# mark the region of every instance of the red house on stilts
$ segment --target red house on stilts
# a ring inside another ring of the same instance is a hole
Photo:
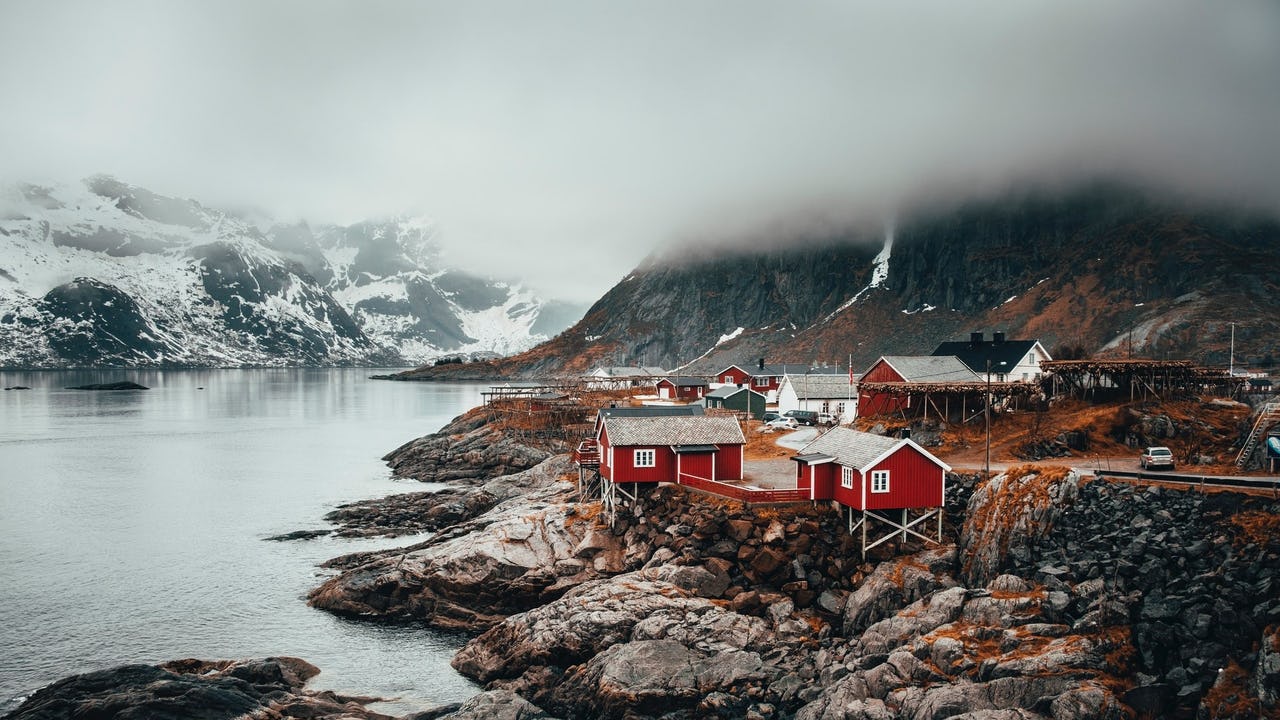
[[[639,484],[706,480],[717,481],[742,480],[745,438],[737,421],[733,417],[692,415],[688,416],[605,416],[597,435],[602,500],[611,517],[621,498],[634,502]]]
[[[850,533],[861,529],[863,556],[870,549],[899,535],[904,541],[909,534],[928,542],[941,542],[945,484],[945,475],[951,468],[912,440],[890,438],[837,426],[817,438],[792,458],[797,464],[797,487],[807,492],[811,500],[829,500],[847,509]],[[868,528],[872,521],[891,527],[886,535],[868,538]],[[924,523],[936,517],[936,536],[929,532]]]

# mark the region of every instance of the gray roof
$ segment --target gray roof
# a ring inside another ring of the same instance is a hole
[[[833,457],[836,463],[859,469],[865,469],[878,458],[901,444],[910,444],[945,469],[950,470],[949,466],[909,440],[892,438],[841,427],[834,427],[801,449],[797,457],[824,455]]]
[[[792,385],[798,397],[814,399],[848,399],[857,395],[856,390],[849,382],[847,372],[838,374],[788,374],[784,381]]]
[[[652,406],[599,408],[598,413],[598,420],[610,417],[659,417],[682,416],[699,416],[704,414],[704,408],[699,405],[654,405]]]
[[[745,386],[725,385],[708,392],[704,397],[726,399],[735,395],[741,392],[748,392],[753,393],[762,397],[766,397],[761,393]]]
[[[715,416],[674,416],[670,417],[608,417],[605,421],[605,428],[611,444],[615,446],[654,445],[699,445],[744,444],[745,438],[737,421],[733,417]]]
[[[817,438],[798,452],[802,455],[824,454],[834,457],[837,463],[861,469],[902,441],[898,439],[863,432],[841,427],[835,427]]]
[[[904,381],[921,383],[936,382],[954,383],[959,382],[982,382],[982,379],[971,370],[956,356],[885,356],[881,358],[892,367],[903,377]]]
[[[678,387],[708,386],[709,382],[704,377],[684,376],[673,376],[660,379],[658,382],[667,381]]]

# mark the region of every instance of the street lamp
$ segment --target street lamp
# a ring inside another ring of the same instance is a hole
[[[984,478],[989,479],[990,475],[991,420],[990,413],[992,400],[991,389],[991,380],[992,364],[989,358],[986,361],[986,398],[984,414],[985,416],[986,434],[985,451],[985,471]],[[998,369],[1007,364],[1003,361],[995,364]]]

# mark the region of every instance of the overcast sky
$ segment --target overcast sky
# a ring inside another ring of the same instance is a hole
[[[0,168],[5,180],[72,180],[102,171],[158,192],[322,222],[345,222],[407,212],[435,217],[450,259],[471,269],[525,277],[560,296],[594,300],[657,246],[744,235],[818,218],[831,223],[885,216],[923,193],[962,196],[1034,181],[1118,174],[1280,212],[1280,2],[1162,0],[859,2],[645,1],[389,1],[3,0],[0,4]]]

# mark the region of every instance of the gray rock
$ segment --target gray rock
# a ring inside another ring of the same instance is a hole
[[[509,690],[497,689],[478,694],[465,702],[458,710],[443,716],[443,720],[551,720],[551,716],[547,715],[541,709]]]
[[[925,551],[899,559],[882,563],[857,587],[846,603],[843,616],[843,629],[847,636],[856,635],[878,621],[896,614],[903,607],[938,589],[957,585],[950,575],[954,566],[956,555],[953,547]]]

